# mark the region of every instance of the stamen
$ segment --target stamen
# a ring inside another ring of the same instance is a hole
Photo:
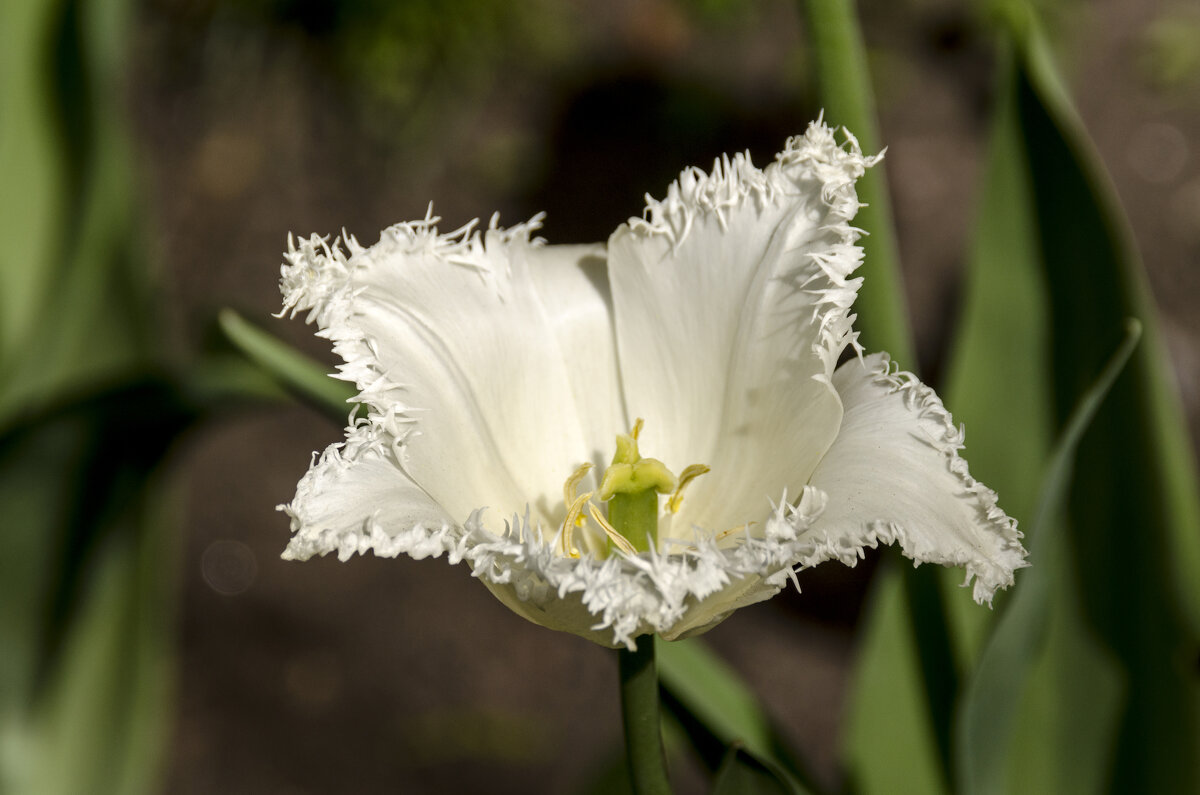
[[[563,487],[564,503],[568,508],[574,504],[576,500],[576,488],[592,467],[592,463],[585,463],[578,468],[565,482]],[[582,525],[582,516],[576,522],[577,527]]]
[[[590,516],[606,533],[614,545],[630,556],[636,556],[638,553],[634,546],[606,520],[593,503],[588,503],[587,505]]]
[[[694,479],[710,471],[710,467],[700,464],[694,464],[686,467],[679,476],[678,485],[672,495],[669,499],[667,505],[669,510],[672,514],[677,513],[681,505],[685,488]]]
[[[582,523],[582,511],[585,504],[590,507],[589,499],[593,496],[593,492],[587,492],[574,499],[569,505],[568,511],[562,527],[561,536],[563,551],[564,555],[574,558],[580,558],[580,551],[574,546],[573,539],[574,529]]]
[[[714,536],[714,541],[720,541],[728,537],[733,534],[744,532],[752,525],[757,524],[756,522],[749,522],[726,530],[719,533]]]
[[[641,431],[644,425],[644,420],[639,417],[636,420],[629,434],[635,442],[638,440]]]

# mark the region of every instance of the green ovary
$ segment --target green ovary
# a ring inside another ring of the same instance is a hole
[[[613,528],[638,551],[647,551],[653,545],[657,545],[658,515],[658,494],[671,494],[679,484],[676,477],[660,460],[640,457],[637,438],[643,423],[639,419],[630,434],[619,434],[616,440],[616,451],[612,463],[603,474],[598,495],[599,500],[608,502],[608,519]],[[610,538],[610,551],[614,541]]]

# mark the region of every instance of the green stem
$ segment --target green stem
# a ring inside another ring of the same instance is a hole
[[[655,645],[653,635],[641,636],[636,650],[618,649],[622,715],[625,737],[627,761],[633,792],[637,795],[670,795],[671,791],[665,768],[665,757],[661,732],[661,715],[658,680],[655,662]]]

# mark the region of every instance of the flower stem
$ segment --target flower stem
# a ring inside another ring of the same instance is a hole
[[[666,772],[661,730],[659,686],[655,661],[655,645],[653,635],[640,637],[637,649],[633,651],[623,648],[618,649],[622,715],[625,737],[627,762],[633,791],[636,795],[670,795],[670,787]]]

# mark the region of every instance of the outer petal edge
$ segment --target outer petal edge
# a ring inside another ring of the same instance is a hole
[[[748,151],[716,160],[711,175],[695,167],[686,169],[669,187],[666,197],[660,201],[647,194],[643,218],[629,218],[627,225],[636,236],[663,237],[675,249],[690,235],[696,216],[712,213],[720,220],[741,202],[752,201],[762,204],[779,201],[779,194],[796,193],[799,183],[815,179],[821,184],[822,198],[828,207],[831,222],[822,227],[840,238],[827,255],[812,256],[832,286],[820,290],[819,314],[822,326],[814,352],[823,358],[827,376],[833,373],[840,353],[848,343],[858,349],[857,334],[852,328],[854,316],[849,313],[862,280],[848,278],[861,265],[862,249],[854,245],[863,232],[849,224],[863,205],[857,199],[856,182],[867,170],[882,160],[883,154],[865,156],[856,138],[843,128],[845,143],[839,146],[833,130],[820,119],[810,123],[804,134],[790,137],[774,162],[761,170],[753,165]]]
[[[570,632],[606,646],[636,648],[636,637],[653,632],[671,640],[705,631],[739,608],[771,597],[794,579],[793,565],[812,544],[803,535],[825,506],[825,495],[808,487],[794,505],[783,499],[767,521],[761,538],[747,535],[723,546],[710,538],[698,537],[694,543],[671,553],[652,552],[633,557],[618,553],[607,559],[563,557],[531,527],[529,517],[512,517],[505,534],[495,535],[482,524],[483,508],[473,513],[463,525],[425,521],[394,531],[372,517],[345,527],[313,526],[295,504],[279,507],[291,515],[295,534],[284,558],[300,560],[334,551],[343,562],[357,553],[391,557],[403,553],[417,558],[446,556],[452,565],[464,561],[501,601],[526,619],[553,629]],[[311,472],[342,455],[336,444],[328,450]]]
[[[899,542],[905,555],[914,560],[914,565],[929,562],[963,567],[966,572],[964,587],[974,583],[973,596],[976,602],[990,604],[996,590],[1013,584],[1015,570],[1028,566],[1017,523],[998,506],[996,493],[970,475],[967,463],[958,453],[964,446],[964,429],[955,424],[936,392],[911,374],[894,367],[887,354],[877,354],[845,365],[870,367],[865,376],[873,385],[886,388],[888,394],[899,398],[925,431],[919,438],[939,455],[961,493],[954,498],[967,501],[994,549],[989,551],[962,543],[955,548],[928,541],[929,531],[918,533],[896,521],[880,518],[868,521],[860,534],[850,538],[842,529],[816,526],[810,536],[816,545],[800,560],[805,568],[834,558],[851,567],[864,556],[864,548]],[[819,465],[813,481],[820,483],[822,471]]]

